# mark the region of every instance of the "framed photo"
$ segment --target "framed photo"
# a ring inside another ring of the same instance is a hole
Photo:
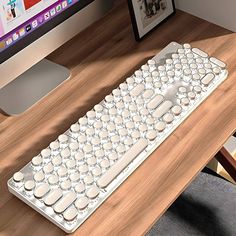
[[[128,4],[130,12],[135,38],[138,41],[142,39],[145,35],[154,29],[161,23],[173,14],[175,13],[175,8],[174,1],[172,0],[128,0]]]

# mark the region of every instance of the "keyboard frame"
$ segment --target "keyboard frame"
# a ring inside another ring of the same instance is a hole
[[[142,152],[125,170],[121,172],[113,182],[104,190],[100,194],[97,201],[95,200],[83,218],[74,222],[73,224],[69,224],[63,220],[63,218],[56,214],[51,207],[47,207],[39,200],[34,197],[28,198],[23,193],[19,192],[14,183],[13,178],[9,179],[7,184],[10,192],[42,215],[55,224],[67,233],[71,233],[75,231],[80,225],[84,223],[89,217],[126,179],[157,149],[178,127],[181,124],[186,120],[189,116],[208,96],[226,79],[228,75],[228,71],[226,69],[224,75],[220,77],[214,85],[210,87],[207,93],[205,93],[201,100],[198,101],[192,108],[185,112],[183,117],[177,121],[169,131],[164,133],[163,137],[156,142],[152,141],[154,145],[150,148],[149,146],[146,151]],[[163,65],[163,64],[170,54],[174,53],[183,46],[175,42],[169,44],[155,56],[152,59],[156,61],[158,66],[158,64]],[[19,170],[25,174],[32,172],[31,163],[30,161],[26,166]],[[68,129],[64,134],[68,135],[70,137]],[[98,104],[103,104],[104,100]],[[27,181],[27,174],[25,178]]]

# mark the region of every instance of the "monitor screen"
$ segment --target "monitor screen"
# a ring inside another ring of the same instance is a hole
[[[84,7],[93,0],[0,0],[0,63],[1,63],[31,43],[51,29],[62,22],[69,17]]]

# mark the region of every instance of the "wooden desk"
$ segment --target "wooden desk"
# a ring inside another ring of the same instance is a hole
[[[139,235],[144,234],[172,203],[216,153],[231,134],[235,131],[236,123],[236,85],[235,81],[236,73],[236,35],[227,30],[182,12],[178,13],[140,43],[134,42],[127,6],[122,0],[111,13],[72,40],[55,52],[49,58],[70,68],[72,72],[72,77],[48,96],[22,115],[15,117],[0,116],[0,184],[0,234],[5,236],[20,235],[52,235],[59,236],[65,233],[8,192],[6,183],[9,178],[43,148],[82,116],[129,75],[149,58],[153,56],[170,42],[175,41],[182,43],[188,42],[227,62],[229,71],[229,78],[196,110],[141,166],[113,194],[73,235],[93,235],[97,236],[106,235]]]

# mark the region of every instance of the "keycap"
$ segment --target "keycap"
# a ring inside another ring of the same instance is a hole
[[[163,116],[164,114],[168,112],[173,105],[173,103],[172,102],[167,100],[168,101],[165,101],[162,103],[160,105],[153,113],[153,115],[155,118],[159,118]]]
[[[96,167],[92,170],[92,174],[96,177],[100,176],[102,172],[100,167]],[[109,159],[110,159],[115,155],[110,154],[112,155],[109,155]],[[116,157],[115,161],[117,159]]]
[[[86,195],[89,199],[93,199],[97,197],[98,196],[100,191],[99,190],[96,186],[93,186],[86,191]]]
[[[192,51],[196,54],[202,57],[207,58],[208,56],[208,54],[201,50],[197,48],[192,48]]]
[[[181,106],[177,105],[176,105],[172,107],[171,110],[172,111],[174,115],[178,116],[181,112],[182,110]]]
[[[180,103],[185,106],[189,105],[190,102],[188,98],[184,97],[185,98],[181,98]]]
[[[53,163],[50,163],[46,164],[43,168],[43,170],[45,174],[49,174],[53,172],[54,168],[52,164]]]
[[[71,132],[76,133],[80,131],[80,127],[79,124],[72,124],[70,128]]]
[[[71,191],[67,193],[54,205],[54,207],[53,208],[56,213],[61,213],[65,211],[77,198],[77,194],[76,196],[75,192]]]
[[[53,150],[54,151],[59,149],[60,147],[60,143],[58,141],[54,141],[50,143],[50,147],[52,151]]]
[[[36,182],[40,182],[44,180],[45,176],[43,172],[41,171],[38,172],[34,174],[34,179]]]
[[[48,182],[50,185],[56,185],[59,181],[59,179],[57,175],[51,175],[50,177],[49,175]]]
[[[43,161],[41,157],[39,156],[35,156],[32,160],[31,162],[33,166],[40,166],[41,165]]]
[[[24,178],[24,174],[21,172],[17,172],[13,175],[13,179],[15,182],[19,182],[23,180]]]
[[[77,217],[78,213],[76,208],[75,207],[71,207],[67,209],[63,214],[64,219],[67,221],[71,221],[75,219]]]
[[[208,86],[212,81],[215,77],[214,74],[210,73],[208,74],[202,78],[201,82],[204,86]]]
[[[66,180],[62,182],[61,183],[61,189],[64,190],[69,190],[71,187],[71,181],[70,180]]]
[[[76,153],[78,154],[75,155],[75,159],[78,161],[82,161],[84,158],[84,153],[80,151]]]
[[[152,141],[156,138],[157,134],[158,133],[154,130],[149,130],[146,135],[146,138],[150,140],[151,141]]]
[[[32,191],[35,187],[35,182],[33,180],[29,180],[25,182],[24,186],[25,190],[30,191]]]
[[[210,57],[210,61],[216,65],[222,68],[223,70],[226,66],[226,64],[220,60],[214,57]]]
[[[147,108],[150,109],[155,109],[164,99],[165,98],[161,95],[157,95],[150,101],[149,102],[147,105]]]
[[[164,122],[160,121],[161,122],[157,122],[155,126],[155,127],[158,132],[161,132],[165,129],[166,125]]]
[[[50,188],[48,184],[46,183],[44,183],[40,185],[35,188],[34,192],[34,196],[37,198],[41,198],[47,194],[49,192]]]
[[[62,158],[58,155],[54,157],[53,156],[52,163],[54,166],[57,166],[61,165],[62,161]]]
[[[76,208],[80,210],[83,210],[88,206],[89,202],[88,198],[86,197],[82,197],[78,199],[75,203]]]
[[[168,113],[163,116],[163,121],[167,123],[167,124],[171,123],[174,119],[174,116],[172,114]]]
[[[63,195],[63,194],[61,190],[62,189],[55,189],[51,190],[45,198],[44,200],[44,204],[48,206],[51,206],[55,204]]]
[[[79,173],[77,172],[73,172],[75,173],[70,174],[70,179],[72,182],[76,182],[79,181],[80,177]]]
[[[75,187],[75,191],[78,193],[83,193],[85,190],[85,185],[82,183],[78,183]]]
[[[58,139],[60,143],[62,143],[63,144],[68,142],[68,136],[63,134],[61,135],[59,135]]]
[[[57,170],[57,172],[59,177],[65,177],[66,176],[68,172],[66,167],[62,166]]]
[[[145,139],[140,139],[124,154],[122,158],[117,161],[106,173],[101,176],[97,182],[98,186],[102,188],[104,188],[108,186],[120,173],[121,172],[142,152],[144,151],[148,144],[147,140]]]
[[[93,176],[90,174],[88,174],[88,175],[84,177],[84,181],[85,185],[91,185],[93,182]]]
[[[134,97],[138,96],[144,91],[145,87],[143,84],[139,84],[131,90],[130,93],[131,96]]]
[[[47,148],[48,149],[44,149],[41,151],[41,155],[43,158],[47,158],[50,157],[51,153],[51,150]]]

